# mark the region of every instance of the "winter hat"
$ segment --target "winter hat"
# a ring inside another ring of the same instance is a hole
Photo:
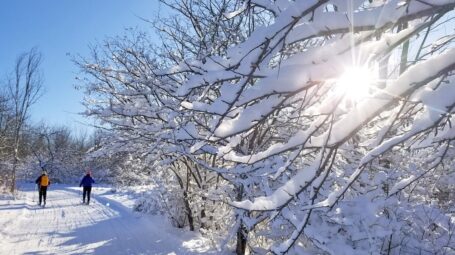
[[[44,169],[42,172],[43,175],[47,175],[47,173]]]

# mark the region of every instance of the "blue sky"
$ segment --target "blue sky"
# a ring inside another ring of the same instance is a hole
[[[0,9],[0,78],[2,82],[6,73],[12,70],[16,57],[21,53],[35,46],[42,52],[43,56],[42,68],[44,79],[45,94],[33,108],[31,112],[33,123],[42,121],[51,125],[67,125],[76,132],[92,131],[92,129],[82,125],[88,121],[77,114],[85,110],[80,103],[83,96],[81,92],[74,89],[75,79],[78,69],[71,61],[71,56],[79,55],[88,56],[89,49],[88,45],[97,43],[109,36],[121,35],[125,28],[133,27],[152,32],[149,24],[143,21],[139,17],[153,20],[161,7],[157,0],[4,0]]]

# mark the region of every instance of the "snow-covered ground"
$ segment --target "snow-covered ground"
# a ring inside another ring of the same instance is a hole
[[[141,215],[133,212],[131,208],[134,203],[134,196],[120,192],[112,193],[110,188],[95,187],[92,193],[92,202],[89,206],[81,204],[81,194],[79,188],[66,185],[52,185],[48,191],[47,205],[44,209],[37,205],[38,196],[32,185],[21,185],[17,200],[13,200],[9,197],[0,197],[0,254],[219,254],[209,247],[208,240],[192,232],[174,228],[161,216]]]

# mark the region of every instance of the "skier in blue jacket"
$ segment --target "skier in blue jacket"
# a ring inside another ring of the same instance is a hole
[[[91,176],[91,172],[89,169],[86,174],[81,181],[79,186],[81,187],[82,185],[83,189],[83,202],[85,205],[85,199],[87,196],[87,206],[90,202],[90,196],[91,192],[92,184],[96,182],[94,180]]]

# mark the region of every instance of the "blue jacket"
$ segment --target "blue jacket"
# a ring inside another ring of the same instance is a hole
[[[79,186],[81,187],[82,186],[87,187],[91,187],[94,182],[95,184],[95,182],[92,177],[88,174],[86,175],[85,175],[81,181]]]

